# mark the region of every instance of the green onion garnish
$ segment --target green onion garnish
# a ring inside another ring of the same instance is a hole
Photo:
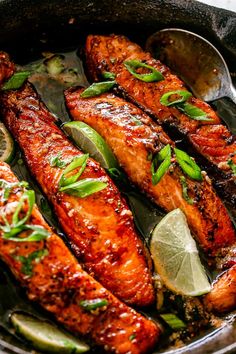
[[[10,90],[19,89],[24,83],[29,76],[30,76],[31,72],[29,71],[21,71],[23,72],[18,72],[13,75],[2,87],[1,89],[4,90]]]
[[[82,155],[74,158],[71,163],[67,166],[62,175],[59,182],[59,186],[62,187],[75,183],[84,171],[86,167],[87,162],[89,155],[90,154],[84,154]],[[79,167],[80,167],[79,171],[74,175],[70,176],[67,176],[68,173],[74,170]]]
[[[116,76],[114,73],[108,72],[106,71],[102,73],[102,77],[105,79],[110,80],[115,80]]]
[[[13,189],[17,187],[22,188],[26,188],[28,187],[28,183],[24,181],[11,183],[6,181],[7,180],[0,179],[0,188],[3,188],[3,193],[2,200],[3,202],[7,200],[12,192]]]
[[[236,175],[236,164],[233,164],[235,163],[231,160],[233,159],[231,159],[227,161],[228,167],[229,165],[232,170],[234,175]]]
[[[31,276],[33,275],[33,267],[32,262],[34,261],[37,263],[43,259],[44,257],[48,255],[48,250],[46,249],[40,249],[42,250],[35,251],[30,254],[27,256],[18,256],[14,257],[16,260],[22,263],[21,272],[26,275]]]
[[[30,242],[41,241],[49,236],[49,232],[40,226],[38,225],[31,225],[25,224],[31,216],[33,208],[35,201],[35,194],[33,190],[28,190],[23,193],[20,199],[12,218],[12,222],[11,225],[3,214],[2,217],[5,224],[0,226],[0,228],[3,232],[3,238],[11,241],[20,242]],[[28,230],[32,230],[33,231],[30,235],[25,238],[19,238],[18,235],[24,231]],[[28,205],[28,209],[24,217],[20,218],[21,212],[26,201]]]
[[[169,144],[167,145],[159,151],[159,152],[154,158],[152,162],[151,168],[152,176],[152,184],[155,185],[159,182],[168,169],[171,164],[171,148]]]
[[[147,82],[153,82],[160,81],[164,79],[163,75],[157,70],[153,67],[144,63],[138,60],[128,60],[130,61],[125,61],[124,64],[127,70],[136,78],[142,81]],[[150,72],[144,74],[140,74],[135,71],[139,68],[144,68],[150,71]]]
[[[96,83],[93,84],[83,91],[80,96],[83,98],[88,98],[100,95],[101,94],[109,91],[116,83],[116,81],[112,80],[114,81],[107,81]]]
[[[127,178],[125,174],[120,169],[116,168],[111,168],[106,172],[108,172],[111,178],[117,183],[127,184]]]
[[[61,153],[59,153],[59,154],[51,156],[49,159],[49,163],[51,167],[55,167],[62,168],[66,166],[71,160],[72,159],[68,160],[63,160],[61,157]]]
[[[188,192],[188,187],[186,179],[184,176],[180,176],[180,182],[182,186],[182,193],[183,197],[188,203],[188,204],[192,205],[194,202],[194,200],[193,199],[189,197]]]
[[[97,310],[95,309],[100,308],[108,305],[109,303],[106,299],[102,299],[98,298],[99,299],[83,300],[79,302],[81,303],[79,303],[82,308],[88,311]]]
[[[191,119],[201,121],[211,121],[211,119],[207,117],[207,113],[195,106],[186,102],[179,104],[176,106],[179,110],[183,111],[186,115],[190,117]]]
[[[188,98],[192,96],[193,95],[189,92],[185,90],[177,90],[175,91],[171,91],[167,93],[166,93],[161,97],[160,101],[162,105],[167,106],[176,105],[177,103],[181,103],[186,101]]]
[[[185,173],[191,178],[195,180],[202,181],[202,176],[200,167],[196,164],[194,160],[185,152],[179,149],[175,148],[174,147],[175,156],[176,154],[176,159],[183,171]]]
[[[170,313],[166,313],[168,314],[160,314],[160,317],[174,330],[180,330],[186,328],[186,324],[179,318],[174,314]]]
[[[90,178],[86,178],[60,188],[60,191],[64,192],[68,194],[83,198],[100,191],[106,188],[107,187],[107,183],[102,182],[97,179]]]

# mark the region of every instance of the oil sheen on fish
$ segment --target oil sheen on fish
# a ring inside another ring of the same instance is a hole
[[[111,35],[111,36],[90,35],[87,39],[86,48],[86,52],[88,71],[93,80],[98,80],[101,75],[105,70],[116,74],[116,80],[118,85],[117,90],[123,94],[148,113],[161,124],[172,137],[177,136],[177,140],[184,137],[185,143],[184,147],[188,148],[190,153],[194,152],[204,168],[206,167],[220,193],[233,208],[236,208],[236,177],[235,173],[236,155],[236,139],[222,122],[213,109],[209,105],[194,97],[190,97],[187,102],[199,108],[204,111],[210,120],[206,121],[196,120],[192,119],[180,110],[173,106],[166,106],[161,104],[160,99],[163,95],[169,92],[179,90],[187,90],[183,82],[176,76],[172,74],[168,68],[159,61],[152,58],[150,53],[144,52],[138,45],[131,42],[124,36]],[[138,60],[151,66],[163,74],[164,80],[156,82],[143,82],[132,75],[126,68],[124,62],[128,60]]]
[[[146,306],[153,303],[155,297],[151,273],[149,268],[147,252],[135,230],[131,211],[110,178],[97,162],[92,159],[88,158],[85,169],[79,179],[95,179],[106,184],[106,188],[83,198],[60,191],[59,183],[65,169],[52,165],[51,160],[58,159],[68,166],[69,162],[83,154],[72,144],[55,124],[55,118],[40,100],[33,88],[27,83],[19,90],[5,92],[0,96],[3,120],[18,142],[24,154],[27,165],[52,204],[59,221],[70,242],[77,252],[80,262],[84,264],[86,270],[120,299],[125,302],[137,306]],[[76,174],[79,170],[79,166],[71,174]]]
[[[130,180],[154,201],[167,212],[180,207],[187,217],[188,223],[202,248],[211,256],[220,256],[221,249],[236,244],[236,236],[234,228],[226,209],[220,199],[216,194],[207,175],[203,173],[203,181],[196,181],[187,176],[181,169],[177,162],[172,157],[172,165],[157,184],[153,184],[152,179],[150,155],[154,155],[169,143],[173,148],[174,144],[157,124],[147,115],[134,105],[112,94],[105,94],[91,98],[81,98],[82,89],[70,89],[65,93],[67,106],[74,120],[80,120],[86,123],[96,130],[106,141],[113,151],[121,166],[127,174]],[[181,180],[184,174],[189,200],[184,197]]]
[[[0,228],[0,256],[11,270],[17,279],[26,290],[29,299],[38,303],[49,312],[74,335],[82,335],[88,338],[108,352],[124,354],[129,353],[139,354],[149,353],[154,346],[160,333],[160,329],[155,324],[121,302],[84,271],[60,238],[50,228],[41,215],[35,204],[26,224],[48,232],[48,236],[42,240],[30,242],[19,242],[20,239],[28,237],[32,231],[23,231],[14,236],[17,241],[6,239],[2,230]],[[25,190],[11,171],[7,164],[0,162],[0,227],[7,223],[11,224],[13,217]],[[103,302],[103,306],[91,311],[82,306],[85,301]],[[22,205],[20,214],[21,220],[25,217],[29,209],[29,204],[26,199]]]

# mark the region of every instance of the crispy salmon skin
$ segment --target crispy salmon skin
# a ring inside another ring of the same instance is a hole
[[[107,352],[124,354],[131,353],[135,354],[148,353],[154,347],[161,330],[151,321],[145,318],[121,302],[84,271],[59,237],[54,234],[39,212],[38,208],[34,204],[31,215],[27,221],[27,225],[40,227],[48,232],[48,237],[43,240],[31,242],[19,242],[20,238],[29,236],[29,231],[24,231],[17,235],[18,242],[4,238],[4,233],[0,228],[0,256],[11,270],[17,279],[26,290],[29,299],[39,303],[45,309],[54,315],[56,319],[75,335],[81,335],[86,336],[96,344],[103,347]],[[0,226],[5,225],[5,218],[11,224],[14,213],[25,190],[11,171],[7,164],[0,162]],[[105,302],[104,306],[91,312],[82,307],[81,302],[85,300],[90,300],[98,301],[100,298]],[[30,206],[25,203],[22,208],[21,218],[25,217]],[[10,188],[10,193],[6,200],[6,188]],[[30,259],[32,261],[27,263],[22,260]]]
[[[183,188],[181,184],[181,179],[184,173],[174,159],[171,167],[158,183],[154,185],[152,181],[151,164],[150,156],[158,153],[162,148],[168,144],[174,147],[174,144],[163,131],[161,127],[151,120],[149,116],[142,112],[139,108],[112,94],[104,94],[97,97],[87,98],[83,98],[80,96],[84,89],[68,89],[65,94],[67,107],[73,119],[82,121],[86,123],[96,130],[105,140],[111,148],[118,160],[120,164],[127,174],[132,183],[139,187],[144,193],[151,197],[154,202],[168,212],[176,208],[181,208],[187,217],[188,223],[202,248],[206,251],[208,255],[219,256],[222,248],[234,245],[236,242],[236,236],[234,228],[226,209],[212,187],[211,182],[208,176],[204,175],[202,182],[195,181],[185,175],[186,184],[188,189],[188,196],[194,203],[190,203],[183,195]]]
[[[54,123],[55,117],[51,115],[30,85],[26,85],[18,91],[7,91],[1,95],[1,103],[3,119],[9,129],[18,142],[24,154],[27,163],[32,173],[52,204],[59,221],[69,240],[76,250],[79,258],[85,269],[124,302],[137,306],[146,306],[153,303],[155,297],[151,273],[148,264],[146,251],[134,228],[133,217],[125,201],[112,181],[98,163],[89,158],[84,171],[79,179],[95,179],[106,184],[106,188],[83,198],[59,190],[59,182],[65,169],[73,159],[83,155],[66,137]],[[62,161],[65,167],[61,168],[52,164],[55,159]],[[71,174],[77,173],[80,168],[76,168]]]
[[[175,107],[162,105],[159,99],[166,93],[177,90],[186,90],[186,88],[181,80],[176,76],[172,74],[168,68],[159,61],[152,58],[150,54],[143,51],[137,44],[133,43],[123,36],[113,35],[109,36],[93,35],[87,36],[86,49],[86,54],[88,71],[92,80],[98,80],[101,75],[104,71],[109,71],[115,74],[119,92],[123,94],[148,113],[161,124],[171,134],[174,130],[184,136],[186,142],[185,146],[189,147],[190,151],[196,151],[196,155],[201,163],[208,168],[209,172],[213,178],[219,193],[224,196],[228,203],[234,208],[236,208],[236,177],[231,167],[232,163],[236,164],[236,139],[222,123],[217,115],[209,105],[193,97],[188,98],[188,102],[204,111],[210,120],[206,121],[194,120]],[[164,80],[157,82],[144,82],[134,77],[126,68],[124,62],[128,60],[138,60],[151,66],[163,74]]]

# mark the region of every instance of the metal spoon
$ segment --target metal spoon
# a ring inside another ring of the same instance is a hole
[[[217,100],[224,97],[229,97],[235,104],[224,99],[218,107],[222,112],[218,112],[226,122],[231,130],[236,131],[236,90],[233,85],[227,65],[219,51],[208,41],[202,37],[194,33],[185,30],[174,28],[162,30],[153,34],[147,41],[146,46],[147,50],[164,62],[175,72],[176,72],[191,89],[195,96],[207,102]]]

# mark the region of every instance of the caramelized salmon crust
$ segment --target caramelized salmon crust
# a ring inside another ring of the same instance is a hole
[[[79,179],[91,178],[106,184],[106,188],[83,198],[61,191],[59,184],[66,166],[61,168],[51,164],[52,159],[59,158],[67,165],[74,159],[84,155],[66,137],[60,129],[56,126],[54,117],[40,100],[30,84],[26,85],[18,90],[4,92],[0,98],[3,120],[19,144],[24,154],[27,165],[53,206],[56,215],[69,240],[76,251],[79,259],[87,271],[120,299],[128,304],[139,306],[147,306],[154,302],[155,296],[150,268],[150,259],[135,229],[132,214],[126,202],[121,196],[117,188],[104,170],[93,159],[88,158],[85,169]],[[80,167],[76,167],[72,174],[78,173]]]
[[[177,133],[178,139],[180,134],[187,144],[183,145],[188,148],[190,152],[196,152],[196,156],[204,168],[206,167],[209,173],[213,179],[218,191],[226,200],[228,204],[236,210],[236,177],[231,168],[229,162],[231,161],[236,164],[236,139],[222,122],[213,109],[207,104],[193,96],[188,99],[188,102],[204,111],[209,119],[208,121],[194,120],[178,109],[173,106],[165,106],[161,104],[160,99],[163,94],[177,90],[186,90],[184,83],[175,75],[172,74],[168,68],[159,61],[152,58],[150,53],[145,52],[137,44],[133,43],[123,36],[115,35],[106,36],[98,35],[91,35],[87,37],[86,48],[87,68],[91,79],[97,81],[105,70],[116,74],[116,80],[118,85],[117,90],[135,103],[148,113],[173,136],[173,131]],[[136,59],[153,67],[164,75],[164,80],[157,82],[143,82],[136,78],[128,71],[124,65],[124,61]]]
[[[5,239],[3,232],[0,228],[0,256],[11,270],[17,279],[26,290],[29,299],[39,303],[45,309],[49,312],[74,335],[82,335],[92,340],[94,344],[101,346],[110,353],[123,354],[141,354],[150,353],[159,337],[161,329],[155,324],[121,302],[84,271],[59,237],[54,234],[40,213],[35,204],[26,225],[36,226],[48,232],[48,236],[45,240],[30,242],[18,242]],[[0,226],[5,225],[5,218],[11,223],[13,215],[25,190],[11,171],[7,164],[0,162]],[[95,311],[89,311],[82,307],[81,301],[88,300],[97,301],[103,299],[106,304]],[[30,206],[25,203],[22,207],[22,218],[25,216]],[[5,199],[5,183],[11,191],[9,197]],[[16,237],[21,238],[29,236],[29,231],[24,231]],[[26,268],[24,261],[31,257],[31,261]]]

